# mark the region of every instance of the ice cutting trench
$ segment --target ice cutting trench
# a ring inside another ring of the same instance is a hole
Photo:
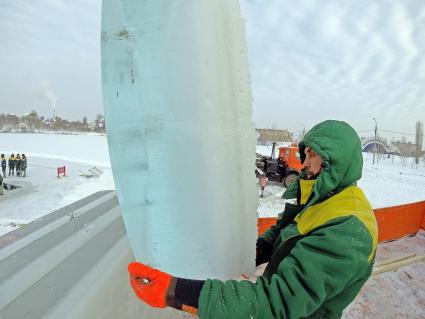
[[[3,187],[5,191],[10,191],[21,188],[23,186],[19,186],[7,183],[3,183]]]

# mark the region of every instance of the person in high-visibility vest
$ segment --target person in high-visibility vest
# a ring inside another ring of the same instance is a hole
[[[11,175],[13,176],[14,175],[15,163],[15,157],[13,153],[12,153],[8,160],[9,171],[8,175],[11,176]]]
[[[240,281],[230,280],[225,282],[213,279],[195,280],[176,277],[138,262],[129,263],[130,283],[137,296],[146,303],[154,307],[163,308],[167,306],[195,313],[202,319],[291,318],[313,318],[334,319],[341,318],[343,311],[353,300],[372,273],[377,243],[377,223],[371,206],[361,189],[355,185],[362,175],[363,158],[360,139],[354,129],[345,122],[330,120],[315,125],[305,136],[299,146],[303,169],[296,182],[290,185],[284,193],[285,199],[296,198],[296,204],[286,203],[285,210],[280,219],[257,240],[257,264],[268,263],[263,274],[257,278],[255,283],[245,280]]]
[[[17,154],[15,158],[16,175],[19,176],[21,175],[21,159],[20,154]]]

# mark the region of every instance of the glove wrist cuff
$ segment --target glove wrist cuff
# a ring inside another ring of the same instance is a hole
[[[172,277],[167,291],[166,298],[166,305],[169,307],[178,308],[176,307],[175,296],[176,286],[177,282],[177,278],[176,277]]]
[[[200,295],[202,289],[205,282],[204,280],[194,280],[176,277],[172,277],[172,278],[167,294],[166,298],[167,306],[172,307],[176,309],[185,311],[193,314],[197,313],[198,306],[198,302]]]

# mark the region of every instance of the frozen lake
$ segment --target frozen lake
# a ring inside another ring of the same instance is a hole
[[[82,134],[78,135],[64,134],[36,134],[14,133],[0,133],[0,152],[8,155],[11,153],[24,153],[28,156],[32,156],[70,160],[76,162],[85,163],[102,166],[110,167],[108,148],[106,136],[102,135]]]

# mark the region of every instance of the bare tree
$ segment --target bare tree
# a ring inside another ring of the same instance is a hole
[[[415,137],[416,135],[415,142],[416,146],[415,159],[415,163],[418,164],[419,164],[419,159],[422,154],[423,136],[423,123],[419,121],[417,122],[416,123],[416,132]]]

